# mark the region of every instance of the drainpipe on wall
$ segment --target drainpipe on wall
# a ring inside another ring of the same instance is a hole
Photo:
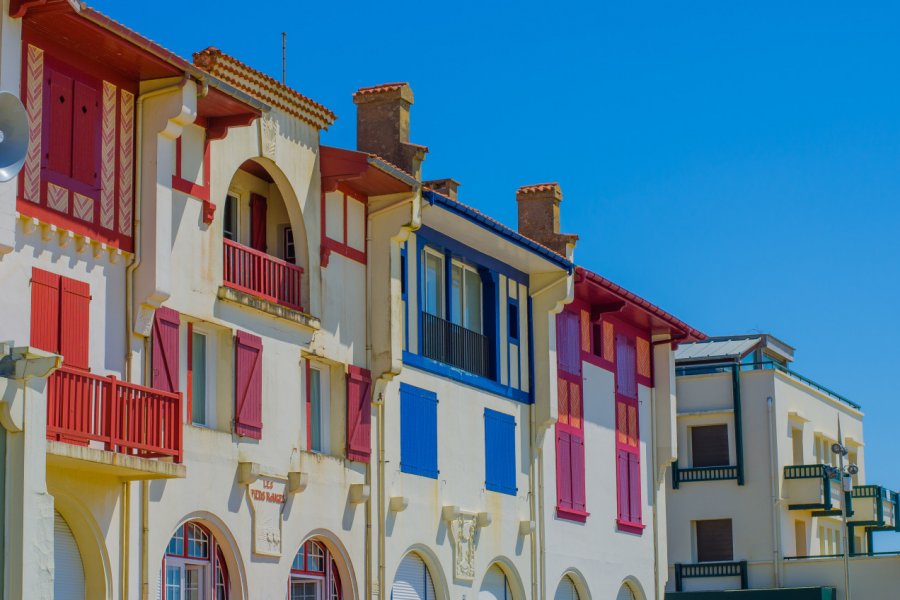
[[[658,519],[658,508],[657,503],[658,493],[656,456],[657,434],[657,430],[655,414],[656,396],[656,389],[654,385],[651,392],[650,412],[651,432],[651,442],[648,446],[650,456],[647,462],[647,466],[653,474],[651,495],[652,509],[653,544],[654,600],[660,600],[659,571],[660,571],[659,558]]]
[[[775,422],[773,399],[770,395],[767,399],[768,411],[768,429],[771,477],[772,524],[773,548],[773,569],[776,588],[780,588],[782,579],[782,567],[780,547],[781,534],[780,529],[780,499],[778,489],[779,478]]]
[[[739,362],[735,362],[732,367],[732,379],[733,405],[735,425],[735,443],[737,470],[737,482],[739,486],[744,486],[744,466],[742,412],[741,394],[740,370],[741,366]]]

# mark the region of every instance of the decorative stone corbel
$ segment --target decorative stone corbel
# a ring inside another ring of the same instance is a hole
[[[302,493],[307,487],[309,478],[308,473],[296,471],[288,472],[288,479],[287,492],[292,495]]]
[[[261,469],[259,463],[249,462],[239,462],[238,467],[238,482],[242,485],[250,485],[259,479],[261,473]]]
[[[352,504],[360,504],[366,502],[370,496],[370,486],[363,484],[350,484],[349,499]]]
[[[535,530],[535,522],[531,520],[521,520],[519,524],[519,534],[524,537],[524,536],[528,536],[533,534]]]
[[[0,378],[6,378],[0,382],[0,424],[9,431],[20,432],[24,430],[25,424],[24,414],[25,388],[16,382],[26,382],[30,379],[47,377],[62,364],[62,356],[30,347],[14,347],[12,342],[2,342],[0,346]]]
[[[476,520],[478,528],[484,528],[490,526],[492,523],[492,517],[490,513],[486,512],[479,512],[476,516]]]
[[[452,521],[458,517],[460,513],[459,505],[445,505],[442,509],[442,520],[447,521]]]
[[[391,512],[399,513],[404,511],[408,507],[409,501],[408,497],[402,496],[392,496],[389,501],[389,507]]]

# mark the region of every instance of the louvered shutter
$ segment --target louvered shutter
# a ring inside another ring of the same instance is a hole
[[[70,528],[58,511],[54,513],[54,538],[53,542],[54,556],[54,599],[59,600],[84,600],[86,595],[84,569],[79,549]]]
[[[81,82],[76,81],[74,85],[73,112],[73,135],[72,174],[73,178],[92,187],[98,187],[98,182],[100,119],[99,95],[96,89]]]
[[[151,386],[156,389],[169,392],[177,392],[179,388],[179,338],[180,316],[177,311],[164,307],[158,307],[155,312],[152,334]]]
[[[433,583],[429,572],[423,561],[414,554],[408,554],[400,563],[391,590],[391,600],[432,600],[436,599]]]
[[[714,520],[699,520],[695,522],[697,550],[698,562],[733,561],[733,536],[731,519],[716,519]]]
[[[571,434],[563,430],[557,425],[556,447],[557,459],[557,499],[559,508],[568,509],[573,509],[572,483],[571,478],[572,473],[571,466]]]
[[[30,344],[35,347],[46,351],[55,353],[59,351],[59,324],[60,276],[37,268],[32,268],[31,291],[31,325]]]
[[[725,466],[730,464],[730,458],[727,425],[721,424],[717,425],[697,426],[690,428],[691,436],[691,458],[693,467]]]
[[[580,600],[574,584],[571,578],[567,576],[564,576],[559,585],[554,596],[554,600]]]
[[[263,347],[261,338],[242,331],[238,331],[235,340],[235,412],[234,425],[236,434],[256,439],[261,439],[262,421],[262,361]]]
[[[623,449],[617,449],[617,466],[616,475],[617,497],[618,519],[621,521],[631,522],[628,477],[629,471],[628,452]]]
[[[250,194],[251,223],[251,247],[256,250],[263,252],[267,251],[266,234],[267,208],[267,203],[266,198],[258,194]]]
[[[87,370],[89,366],[89,330],[90,287],[88,283],[61,277],[59,350],[66,365]]]
[[[48,147],[45,153],[46,164],[51,171],[67,176],[71,176],[71,164],[73,133],[73,82],[71,78],[47,67],[47,76],[46,83],[48,92],[45,96],[45,114],[47,118],[44,125],[46,135],[44,137],[48,142]]]
[[[368,370],[350,365],[347,377],[347,457],[351,460],[369,463],[371,454],[371,375]]]
[[[639,455],[632,453],[628,453],[628,481],[630,522],[635,523],[640,523],[642,518],[641,501],[641,485],[640,464]]]
[[[570,456],[572,495],[572,504],[575,511],[586,512],[585,466],[585,455],[584,442],[583,438],[576,434],[570,436],[571,451]]]
[[[401,430],[400,434],[401,452],[401,471],[432,478],[436,478],[438,474],[437,435],[437,395],[432,392],[401,383],[400,391],[401,399]]]
[[[580,342],[580,326],[579,315],[565,311],[557,315],[557,357],[559,370],[576,375],[581,375]]]
[[[616,374],[617,392],[629,398],[637,398],[636,364],[636,354],[634,341],[629,337],[622,335],[616,335]]]
[[[486,488],[492,491],[509,494],[517,493],[516,482],[515,453],[515,421],[514,416],[485,408],[484,415],[485,457],[485,480]]]

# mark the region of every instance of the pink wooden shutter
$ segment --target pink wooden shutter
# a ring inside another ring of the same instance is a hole
[[[351,365],[347,377],[347,453],[348,459],[368,463],[371,455],[371,375],[368,370]]]
[[[624,335],[616,335],[616,354],[617,392],[629,398],[637,398],[636,357],[635,345],[634,340]]]
[[[572,490],[572,502],[574,510],[586,512],[585,468],[585,460],[584,439],[577,435],[570,435],[571,450],[570,459]]]
[[[567,373],[581,375],[580,341],[580,323],[578,315],[565,311],[557,315],[557,356],[559,369]]]
[[[166,307],[156,308],[152,333],[151,382],[152,387],[159,390],[170,392],[176,392],[179,388],[179,338],[180,316],[178,312]]]
[[[32,268],[31,289],[31,323],[30,344],[37,348],[55,353],[59,351],[59,298],[60,276],[37,268]]]
[[[98,187],[99,146],[100,124],[100,109],[97,89],[80,82],[76,81],[74,85],[73,118],[73,127],[72,177],[93,187]]]
[[[262,421],[262,358],[263,348],[261,338],[239,330],[235,339],[235,414],[234,425],[236,434],[256,439],[261,439]]]
[[[572,438],[571,434],[563,430],[557,425],[556,433],[557,475],[557,500],[559,508],[570,510],[574,508],[572,491],[573,487],[572,482]]]
[[[642,516],[641,506],[640,475],[640,463],[638,454],[628,453],[628,460],[629,505],[630,517],[629,521],[633,523],[640,523]]]
[[[45,156],[50,170],[67,176],[71,175],[72,137],[73,100],[73,83],[71,78],[51,69],[47,69],[47,79],[48,93],[45,98],[49,106],[45,106],[44,110],[49,119],[45,126],[50,135],[45,136],[48,141],[48,148]]]
[[[61,277],[59,349],[66,365],[87,370],[89,366],[89,323],[90,287],[88,283]]]
[[[617,449],[617,467],[616,476],[618,516],[619,521],[631,522],[629,495],[628,472],[629,474],[628,453],[623,449]]]
[[[267,207],[266,198],[257,194],[251,194],[250,200],[251,216],[251,248],[265,253],[267,248],[266,239],[266,233]]]

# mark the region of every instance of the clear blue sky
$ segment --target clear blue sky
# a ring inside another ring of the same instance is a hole
[[[281,30],[288,31],[288,84],[337,112],[339,120],[321,139],[326,144],[355,147],[355,113],[350,94],[358,87],[390,81],[410,81],[416,97],[412,118],[412,141],[430,146],[423,176],[461,180],[461,199],[515,226],[515,188],[524,184],[558,180],[563,188],[563,230],[581,235],[576,260],[655,302],[710,335],[768,331],[797,347],[795,369],[864,405],[868,480],[900,490],[898,379],[900,368],[900,123],[900,3],[888,2],[732,2],[519,2],[502,7],[490,2],[453,2],[440,7],[428,2],[265,2],[157,0],[153,3],[94,0],[89,3],[184,57],[211,44],[278,78],[281,71]],[[900,548],[900,541],[877,534],[879,549]]]

